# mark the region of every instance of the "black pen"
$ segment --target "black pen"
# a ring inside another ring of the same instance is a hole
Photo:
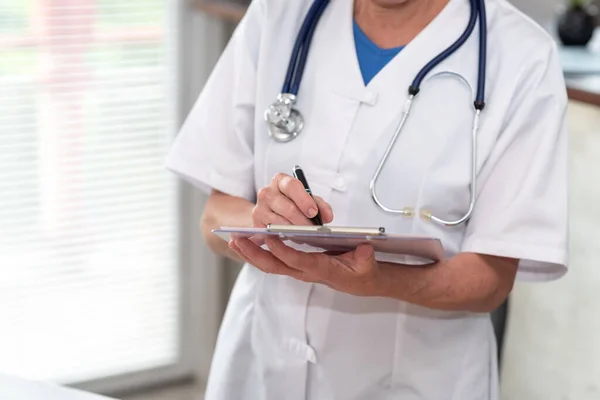
[[[314,197],[309,186],[305,176],[302,170],[299,166],[295,166],[293,172],[293,176],[301,182],[306,192],[314,199]],[[311,220],[314,225],[320,226],[324,225],[323,224],[317,205],[317,213]]]

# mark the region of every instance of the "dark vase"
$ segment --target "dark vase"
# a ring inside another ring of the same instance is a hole
[[[594,16],[585,8],[581,6],[574,6],[569,8],[559,17],[558,24],[558,32],[561,42],[566,46],[584,46],[588,44],[594,33],[596,26],[596,21]]]

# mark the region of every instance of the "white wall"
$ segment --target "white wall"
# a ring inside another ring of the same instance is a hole
[[[185,340],[190,343],[187,359],[199,379],[206,379],[208,374],[218,330],[221,320],[225,303],[223,285],[226,278],[223,273],[223,261],[208,250],[198,228],[201,214],[207,197],[198,190],[183,182],[183,208],[187,211],[183,217],[188,226],[189,240],[185,245],[190,267],[188,285],[186,294],[189,308],[186,312],[190,319]],[[196,100],[214,66],[221,54],[227,39],[227,33],[222,22],[201,13],[190,11],[189,1],[181,0],[182,4],[180,27],[180,73],[183,77],[180,90],[181,96],[179,108],[179,117],[181,121],[185,119]]]
[[[555,282],[543,284],[517,284],[512,294],[505,338],[501,378],[503,400],[600,400],[600,350],[598,339],[600,335],[600,297],[597,289],[600,285],[600,272],[596,265],[600,252],[596,233],[600,227],[600,192],[598,188],[600,163],[600,108],[570,102],[568,115],[571,140],[571,270],[565,278]],[[556,10],[565,4],[568,0],[511,0],[514,5],[543,25],[550,23],[554,20]]]
[[[570,154],[570,197],[571,219],[570,270],[566,277],[554,282],[536,284],[518,283],[512,295],[505,339],[501,377],[503,400],[600,400],[600,298],[598,291],[600,280],[598,233],[600,225],[600,108],[572,102],[569,106]]]
[[[557,0],[512,0],[511,3],[538,22],[541,23],[545,23],[553,19],[557,7],[565,3],[565,1]]]
[[[539,23],[543,25],[547,28],[553,29],[554,27],[553,23],[556,19],[557,12],[565,8],[565,6],[569,4],[570,0],[509,0],[512,4]],[[586,0],[595,6],[596,11],[600,9],[600,0]],[[597,16],[598,23],[600,24],[600,16]],[[552,24],[549,27],[548,24]]]

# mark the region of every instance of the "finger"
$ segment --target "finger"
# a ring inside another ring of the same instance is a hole
[[[240,251],[236,244],[235,245],[235,240],[230,240],[228,243],[228,247],[232,250],[239,254],[240,252]]]
[[[258,204],[253,210],[253,220],[256,225],[266,225],[270,223],[279,224],[310,225],[310,221],[303,213],[293,201],[280,191],[278,187],[267,186],[259,191],[257,195]],[[287,220],[287,221],[272,217],[277,213]]]
[[[285,275],[292,277],[299,280],[304,280],[304,273],[288,266],[268,251],[264,250],[247,239],[238,239],[235,241],[235,245],[240,251],[244,259],[252,265],[266,273],[272,274]]]
[[[280,225],[290,225],[293,223],[290,220],[272,211],[263,209],[263,210],[257,212],[253,215],[253,219],[254,227],[266,228],[269,224]]]
[[[318,196],[314,196],[314,199],[317,205],[323,221],[323,223],[327,224],[332,222],[334,217],[333,211],[331,206],[320,197]]]
[[[281,194],[273,199],[269,205],[274,213],[279,215],[290,222],[287,222],[294,225],[312,225],[312,223],[304,214],[293,201],[284,195]]]
[[[291,221],[287,218],[275,212],[268,212],[267,215],[265,222],[267,226],[269,224],[284,225],[292,225],[292,221]]]
[[[314,200],[306,191],[300,181],[286,174],[281,173],[276,175],[273,182],[281,193],[293,201],[306,217],[311,218],[317,214],[318,209]]]
[[[376,263],[374,250],[372,246],[368,244],[360,244],[354,251],[346,253],[340,256],[333,258],[333,263],[338,266],[359,274],[368,273],[372,271]]]
[[[240,257],[243,261],[248,262],[248,260],[246,260],[243,254],[237,246],[234,239],[233,239],[228,242],[228,247]]]
[[[236,238],[238,239],[231,240],[229,243],[229,248],[230,248],[236,252],[244,261],[253,265],[254,265],[254,263],[252,259],[241,250],[238,244],[241,241],[247,239],[242,239]],[[252,242],[253,243],[257,246],[258,246],[256,243]]]
[[[266,238],[265,243],[271,252],[273,256],[280,260],[291,268],[303,271],[318,279],[319,275],[320,269],[319,263],[318,254],[308,253],[298,251],[286,245],[280,240],[276,238]]]

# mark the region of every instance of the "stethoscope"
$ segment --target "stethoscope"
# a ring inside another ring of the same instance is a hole
[[[445,220],[434,215],[431,211],[421,209],[418,213],[424,219],[448,226],[456,226],[467,222],[471,216],[476,202],[477,137],[481,112],[484,108],[486,68],[487,40],[487,26],[485,0],[470,0],[471,10],[469,21],[463,34],[450,46],[424,66],[416,76],[408,89],[409,95],[400,122],[375,171],[370,183],[371,198],[384,212],[411,217],[416,214],[415,208],[409,207],[398,209],[385,206],[377,195],[376,186],[382,170],[408,118],[414,99],[419,93],[421,84],[426,76],[437,66],[460,48],[470,37],[478,20],[480,25],[479,30],[479,54],[477,91],[474,103],[475,111],[472,125],[471,138],[471,166],[470,197],[469,206],[466,213],[460,218],[456,220]],[[300,134],[304,125],[302,114],[294,107],[296,100],[311,42],[319,20],[330,0],[315,0],[310,9],[303,23],[293,48],[283,87],[275,102],[266,110],[264,115],[271,138],[278,142],[289,142]]]

